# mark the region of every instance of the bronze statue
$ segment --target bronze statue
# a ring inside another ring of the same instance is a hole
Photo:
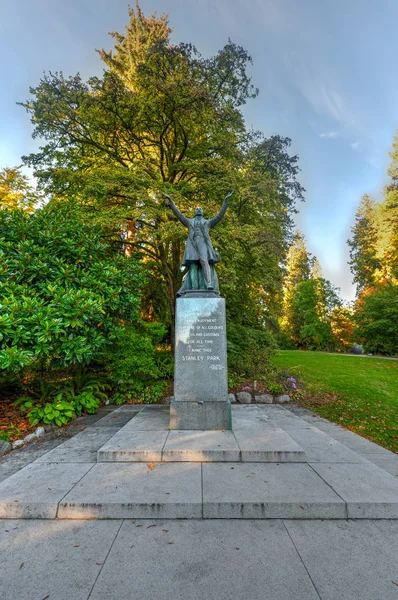
[[[211,219],[205,219],[203,216],[203,210],[200,206],[195,209],[194,218],[189,219],[180,212],[169,195],[163,194],[168,200],[168,205],[180,222],[188,228],[189,232],[182,264],[189,269],[182,286],[177,295],[181,295],[188,290],[204,290],[213,291],[219,293],[217,276],[214,267],[215,264],[221,260],[220,254],[214,250],[211,242],[209,233],[211,228],[215,226],[223,217],[228,207],[228,199],[234,192],[229,192],[225,198],[221,210],[216,216]]]

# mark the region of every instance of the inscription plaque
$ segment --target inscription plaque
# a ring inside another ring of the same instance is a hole
[[[226,339],[225,300],[219,297],[190,297],[177,299],[176,314],[176,332],[174,398],[171,407],[170,429],[231,429],[230,403],[228,399],[228,385]]]

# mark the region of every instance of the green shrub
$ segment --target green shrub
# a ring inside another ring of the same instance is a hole
[[[173,359],[170,352],[163,350],[157,350],[157,342],[164,336],[165,330],[163,325],[156,323],[146,323],[142,322],[139,330],[135,327],[127,326],[119,330],[112,345],[107,353],[109,379],[115,391],[113,402],[117,404],[133,400],[140,403],[154,403],[160,400],[166,387],[166,382],[160,379],[170,377],[173,371]]]
[[[270,358],[276,349],[277,345],[274,336],[267,330],[259,330],[229,322],[227,325],[227,336],[228,366],[230,373],[251,378],[258,378],[268,366]]]
[[[26,412],[31,425],[34,426],[41,422],[45,424],[49,424],[53,423],[59,426],[65,425],[84,411],[90,414],[96,414],[100,401],[90,392],[84,392],[76,397],[60,392],[53,400],[48,402],[38,399],[22,397],[15,402],[15,406],[19,406],[22,411]]]
[[[65,425],[75,417],[75,407],[73,403],[62,399],[62,394],[59,394],[53,402],[44,403],[30,398],[23,397],[16,401],[16,405],[20,404],[20,409],[28,414],[27,416],[32,426],[34,426],[41,422],[48,424],[54,423],[59,426]]]
[[[100,360],[121,322],[134,322],[139,320],[140,298],[139,288],[143,280],[142,270],[134,259],[116,251],[100,226],[86,221],[79,213],[72,201],[53,202],[31,214],[16,210],[0,212],[0,337],[0,370],[11,375],[27,370],[45,371],[91,364]]]

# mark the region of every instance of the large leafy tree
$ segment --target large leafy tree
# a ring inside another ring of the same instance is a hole
[[[35,205],[39,203],[41,199],[40,195],[33,187],[30,183],[28,177],[21,172],[21,166],[6,168],[0,169],[0,209],[14,210],[17,209],[28,211],[32,211]]]
[[[204,59],[191,44],[171,44],[167,17],[145,17],[138,5],[130,13],[130,22],[124,34],[114,33],[115,47],[113,51],[100,50],[100,55],[106,66],[103,76],[91,78],[86,82],[78,75],[66,78],[62,73],[46,74],[37,87],[31,89],[31,98],[23,104],[30,114],[35,128],[33,136],[45,140],[40,151],[25,158],[47,193],[67,196],[73,193],[94,219],[118,229],[125,227],[125,246],[145,261],[153,276],[144,294],[146,310],[173,323],[174,299],[182,277],[180,266],[185,232],[162,202],[162,191],[171,194],[181,210],[188,213],[198,204],[203,205],[207,217],[217,212],[225,192],[234,188],[235,194],[228,218],[214,232],[215,243],[223,248],[224,262],[220,270],[220,279],[233,314],[261,326],[264,311],[272,315],[275,295],[281,284],[281,269],[295,201],[302,198],[303,190],[297,180],[297,157],[288,154],[289,139],[276,136],[267,140],[262,136],[246,131],[240,106],[257,94],[247,73],[251,58],[244,49],[230,42],[215,56]]]

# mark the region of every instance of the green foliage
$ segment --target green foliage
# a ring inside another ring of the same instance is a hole
[[[350,249],[350,263],[351,270],[354,276],[354,281],[357,285],[357,294],[366,287],[374,283],[375,271],[379,268],[380,264],[377,258],[377,241],[378,235],[376,223],[376,203],[368,195],[364,195],[361,200],[355,218],[355,224],[352,228],[353,237],[348,242]]]
[[[46,370],[90,364],[101,357],[122,320],[136,321],[139,316],[139,287],[143,280],[135,261],[113,250],[111,240],[105,239],[103,229],[97,225],[85,222],[71,202],[54,202],[30,215],[19,211],[0,211],[0,296],[3,300],[0,306],[0,368],[9,373],[30,370]]]
[[[108,392],[113,388],[108,380],[108,376],[104,373],[92,372],[82,368],[77,368],[77,370],[72,371],[68,379],[61,381],[57,380],[50,382],[46,385],[47,393],[47,397],[53,396],[60,392],[71,397],[79,396],[83,394],[89,393],[99,400],[108,400]],[[43,379],[39,377],[39,385],[43,386]]]
[[[252,60],[243,48],[229,42],[214,56],[204,59],[191,44],[171,44],[167,17],[145,17],[138,6],[129,10],[130,21],[124,34],[114,33],[115,50],[99,52],[107,68],[102,77],[92,77],[86,82],[78,75],[67,78],[60,73],[45,75],[37,87],[31,89],[31,98],[23,104],[32,119],[35,136],[44,140],[41,149],[24,160],[33,167],[41,186],[53,194],[73,194],[91,217],[114,229],[124,222],[126,230],[125,244],[131,254],[141,256],[152,274],[143,292],[145,313],[171,327],[172,345],[175,295],[181,284],[181,263],[186,232],[176,221],[161,199],[161,192],[170,193],[183,213],[190,214],[199,202],[208,216],[214,216],[226,192],[235,189],[227,220],[214,231],[214,242],[222,247],[224,260],[218,273],[231,320],[258,329],[275,324],[278,307],[277,297],[282,283],[282,270],[295,202],[302,199],[304,190],[298,181],[298,157],[289,154],[290,139],[275,135],[269,138],[245,128],[241,107],[258,93],[247,74]]]
[[[5,442],[10,442],[15,438],[19,438],[21,435],[21,430],[15,425],[11,422],[6,427],[0,431],[0,440],[7,441]]]
[[[84,392],[77,396],[70,395],[61,392],[56,395],[53,401],[46,402],[42,399],[38,399],[22,397],[15,402],[15,406],[19,406],[22,411],[26,412],[31,425],[34,426],[41,422],[45,424],[55,424],[59,426],[65,425],[83,412],[90,414],[95,414],[99,406],[100,400],[94,396],[91,392]]]
[[[52,401],[54,402],[42,403],[31,398],[25,398],[23,397],[16,401],[16,405],[19,405],[21,410],[27,413],[27,416],[32,426],[36,426],[40,422],[47,424],[53,423],[59,426],[61,426],[66,424],[75,417],[75,407],[73,403],[62,399],[62,394],[60,394]]]
[[[296,232],[288,254],[288,259],[283,291],[283,307],[280,322],[281,329],[277,339],[281,348],[288,349],[297,347],[315,350],[334,349],[334,340],[331,325],[331,316],[335,307],[341,305],[337,290],[329,281],[322,277],[322,272],[320,264],[316,257],[311,257],[306,248],[304,236],[300,232]]]
[[[259,377],[266,367],[270,358],[277,346],[273,335],[267,330],[258,330],[240,325],[231,321],[227,323],[227,336],[228,366],[231,378],[232,373],[239,376],[253,378]]]
[[[313,350],[318,350],[333,349],[334,345],[330,320],[331,309],[340,303],[335,291],[329,282],[323,279],[310,279],[306,281],[303,281],[297,286],[293,303],[297,317],[298,332],[298,336],[295,341],[300,346],[306,349]]]
[[[76,414],[79,415],[83,412],[90,414],[96,414],[99,406],[100,402],[99,398],[94,395],[94,393],[86,391],[76,396],[75,396],[72,403],[75,408]]]
[[[236,388],[244,383],[245,379],[243,375],[239,375],[234,372],[233,372],[231,368],[228,368],[228,387],[231,388]]]
[[[284,392],[284,388],[282,384],[270,381],[267,385],[269,392],[274,395],[283,394]]]
[[[361,295],[357,303],[354,319],[356,339],[363,343],[367,352],[378,354],[398,355],[398,285],[391,282],[386,282],[368,290],[368,293]]]
[[[0,169],[0,210],[23,210],[29,212],[33,210],[34,206],[38,204],[43,198],[36,192],[29,183],[28,177],[22,174],[21,167],[6,168]]]
[[[158,350],[156,346],[166,332],[163,325],[156,323],[142,323],[139,329],[127,326],[120,329],[106,355],[109,373],[108,377],[116,392],[113,396],[113,401],[117,404],[132,400],[142,403],[149,403],[158,402],[161,398],[167,384],[163,381],[156,381],[162,378],[171,376],[173,365],[171,353],[163,349]]]

